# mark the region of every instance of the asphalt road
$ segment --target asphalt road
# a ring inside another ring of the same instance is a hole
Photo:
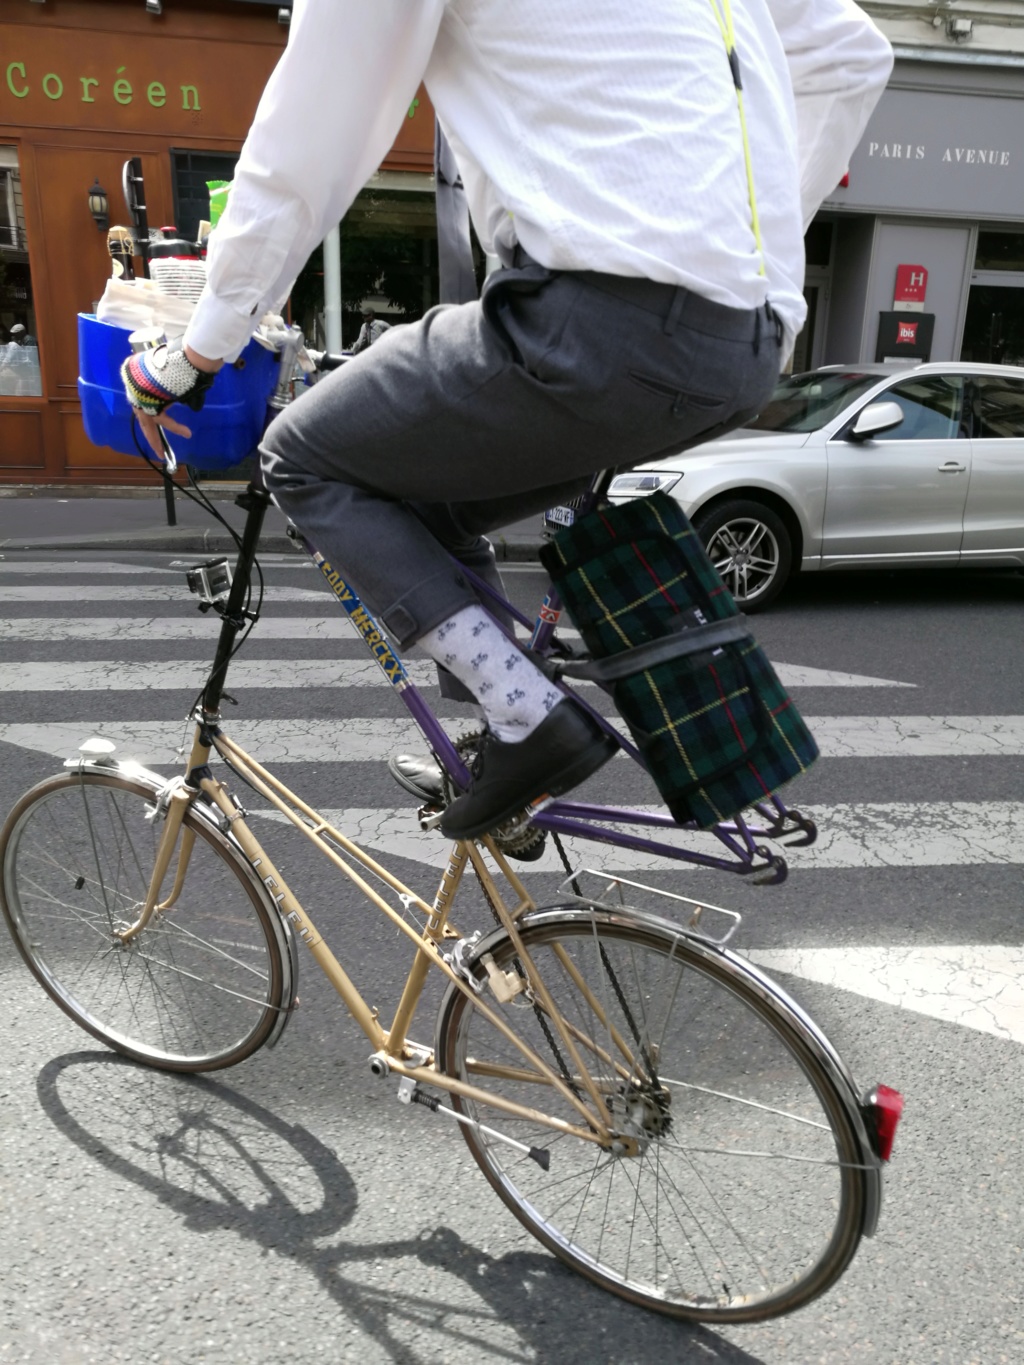
[[[832,1293],[788,1319],[721,1332],[660,1319],[593,1289],[532,1243],[492,1194],[459,1138],[424,1110],[404,1108],[366,1066],[367,1046],[310,961],[302,961],[301,1005],[277,1047],[211,1079],[178,1079],[135,1068],[101,1051],[45,998],[9,945],[0,944],[0,1360],[22,1363],[340,1361],[632,1362],[651,1361],[996,1365],[1024,1358],[1021,1099],[1024,1092],[1022,697],[1024,577],[944,574],[807,579],[756,625],[826,754],[787,799],[815,813],[823,832],[816,848],[792,853],[789,881],[768,889],[726,874],[654,872],[653,878],[742,911],[737,946],[781,979],[836,1043],[863,1087],[884,1080],[907,1097],[879,1231]],[[102,732],[154,766],[171,765],[216,627],[193,611],[168,555],[74,556],[50,552],[0,558],[0,814],[91,733]],[[385,685],[371,685],[358,640],[335,632],[331,601],[295,557],[269,565],[267,615],[239,660],[229,724],[281,760],[280,774],[316,804],[342,813],[416,890],[432,895],[443,841],[414,833],[413,806],[372,755],[409,747],[397,701]],[[387,1007],[409,959],[403,945],[325,868],[311,866],[297,835],[274,833],[274,853],[331,944],[351,939],[345,962],[369,999]],[[621,802],[649,799],[643,781],[614,763],[587,790]],[[508,579],[520,605],[537,601],[539,575],[516,565]],[[539,900],[559,879],[545,863],[530,883]]]

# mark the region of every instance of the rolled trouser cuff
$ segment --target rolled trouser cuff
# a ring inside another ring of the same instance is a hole
[[[387,606],[375,608],[372,603],[367,603],[378,617],[399,648],[407,648],[427,633],[466,607],[479,604],[479,599],[467,580],[453,563],[450,569],[436,573],[417,582],[416,586]]]

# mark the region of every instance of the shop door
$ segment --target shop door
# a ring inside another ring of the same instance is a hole
[[[47,349],[51,391],[77,402],[78,351],[76,314],[90,310],[102,294],[111,269],[106,232],[98,230],[89,214],[86,191],[97,178],[107,192],[111,225],[127,221],[127,209],[122,196],[121,175],[126,156],[125,151],[39,144],[32,149],[35,184],[45,188],[45,212],[47,230],[40,254],[45,276],[47,300],[46,318],[41,319],[42,343]],[[165,158],[142,154],[150,223],[170,222],[169,181]]]
[[[818,367],[823,363],[827,327],[835,225],[830,221],[814,220],[804,238],[805,257],[804,296],[807,307],[807,317],[803,328],[796,340],[790,369],[792,373],[802,373]]]
[[[963,361],[987,364],[1024,365],[1024,276],[1008,272],[998,284],[973,282],[970,290],[960,357]],[[977,272],[973,279],[980,279]]]
[[[790,372],[796,374],[808,372],[816,367],[815,352],[818,338],[824,334],[824,328],[820,319],[821,308],[825,287],[817,283],[808,283],[804,285],[803,293],[807,308],[805,325],[795,340]]]

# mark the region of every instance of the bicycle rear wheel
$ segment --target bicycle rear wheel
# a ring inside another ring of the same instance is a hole
[[[290,1001],[292,984],[271,911],[256,876],[229,841],[193,810],[186,815],[183,830],[192,847],[183,888],[172,906],[156,915],[138,936],[124,944],[115,933],[135,921],[146,895],[163,820],[145,818],[158,788],[119,774],[90,771],[68,773],[42,783],[19,800],[0,834],[0,907],[23,959],[51,998],[85,1030],[119,1052],[156,1067],[176,1071],[208,1071],[231,1065],[250,1055],[268,1039]],[[160,895],[168,897],[179,860],[174,856]]]
[[[521,1222],[556,1255],[597,1283],[626,1299],[674,1316],[717,1322],[758,1320],[789,1311],[822,1293],[839,1277],[856,1251],[865,1218],[865,1171],[850,1104],[818,1055],[798,1012],[783,1005],[745,963],[675,932],[665,921],[582,909],[536,912],[522,920],[523,944],[569,1027],[620,1132],[638,1140],[638,1155],[620,1156],[532,1121],[465,1100],[454,1101],[460,1111],[532,1149],[547,1148],[550,1168],[477,1128],[463,1128],[472,1153],[496,1191]],[[449,1074],[521,1104],[579,1125],[579,1114],[553,1087],[527,1075],[521,1055],[461,991],[451,988],[439,1015],[438,1064]],[[483,997],[581,1096],[584,1092],[553,1020],[522,993],[502,1007],[490,992]],[[524,974],[508,934],[500,932],[477,946],[501,968]]]

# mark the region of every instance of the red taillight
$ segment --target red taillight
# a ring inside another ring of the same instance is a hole
[[[868,1095],[862,1103],[862,1111],[869,1128],[875,1149],[882,1162],[890,1159],[897,1127],[903,1111],[904,1101],[901,1093],[885,1085],[879,1084]]]

